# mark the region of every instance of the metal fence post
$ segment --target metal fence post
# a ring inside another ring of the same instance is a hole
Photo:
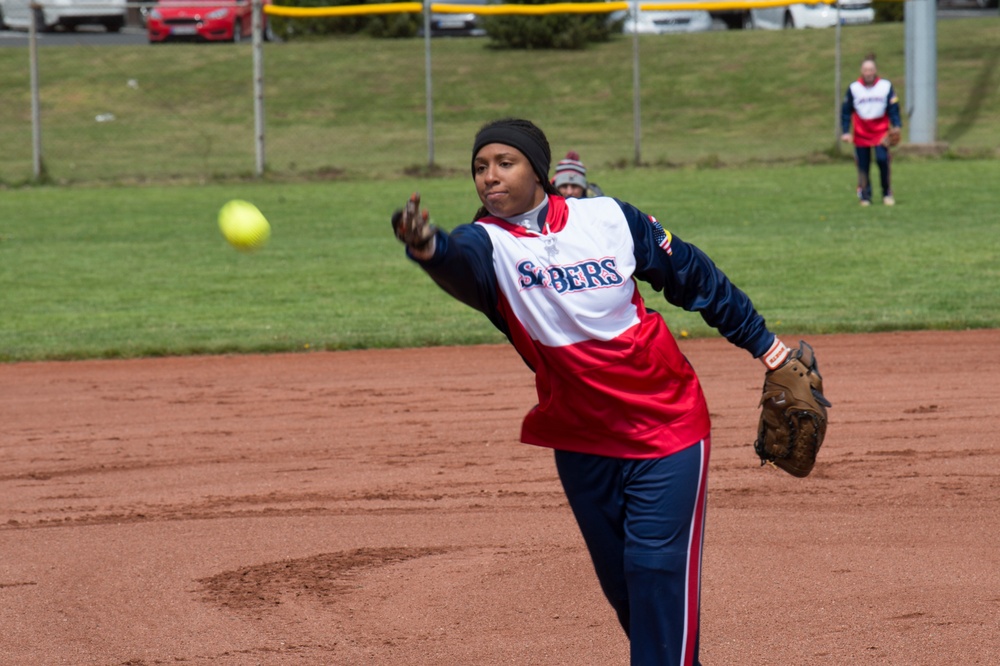
[[[424,0],[423,7],[423,18],[425,53],[425,87],[428,154],[428,168],[432,169],[435,163],[434,144],[433,99],[431,46],[431,24],[430,20],[431,10],[431,0]]]
[[[937,69],[936,4],[927,0],[907,0],[904,7],[905,29],[906,107],[909,123],[909,143],[933,145],[937,140]]]
[[[40,111],[39,79],[38,68],[37,37],[38,30],[37,21],[41,7],[32,1],[30,5],[31,13],[29,32],[29,46],[31,101],[33,164],[33,176],[36,181],[40,179],[42,174],[42,157]]]
[[[261,178],[265,169],[265,135],[263,85],[263,33],[262,0],[252,0],[252,28],[254,99],[255,133],[256,163],[255,175]],[[238,24],[235,29],[239,29]]]
[[[641,103],[639,61],[639,36],[638,25],[640,8],[638,0],[634,0],[631,6],[633,26],[633,118],[634,140],[634,156],[635,166],[641,166]]]
[[[837,153],[841,153],[841,143],[840,138],[841,134],[840,103],[842,93],[841,90],[841,56],[842,52],[841,45],[841,11],[840,0],[836,1],[836,13],[837,15],[835,33],[835,82],[834,105],[834,149]]]

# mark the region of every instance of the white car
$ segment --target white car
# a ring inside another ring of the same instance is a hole
[[[36,26],[39,31],[50,31],[60,26],[73,30],[77,25],[89,24],[103,25],[109,32],[118,32],[126,25],[127,11],[125,0],[0,0],[0,27],[28,30],[31,25],[32,12],[36,11],[37,21]],[[41,5],[40,9],[34,10],[30,7],[33,1]]]
[[[640,11],[638,15],[638,21],[634,21],[631,13],[623,11],[610,13],[609,20],[624,20],[622,31],[626,34],[655,34],[682,33],[706,31],[712,29],[712,18],[708,11],[690,10],[681,10],[677,11]]]
[[[431,36],[486,36],[486,31],[482,26],[480,15],[473,13],[454,13],[436,12],[431,14],[430,20]],[[486,5],[486,0],[432,0],[432,4]],[[417,32],[418,36],[423,36],[423,25],[422,20]]]
[[[786,7],[760,8],[750,10],[748,28],[774,29],[807,28],[824,28],[837,26],[838,14],[836,5],[818,4],[793,4]],[[848,0],[840,2],[840,20],[842,25],[874,23],[875,14],[872,3],[864,0],[852,2]]]

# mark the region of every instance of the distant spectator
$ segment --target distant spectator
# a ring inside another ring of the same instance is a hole
[[[874,54],[869,54],[861,64],[860,77],[847,88],[841,110],[842,141],[851,142],[853,138],[858,179],[857,193],[861,206],[870,206],[872,199],[872,188],[870,178],[871,153],[874,148],[880,175],[884,205],[891,206],[895,204],[890,178],[891,174],[890,132],[899,133],[901,126],[898,98],[890,81],[878,77]],[[853,121],[853,137],[849,130]]]
[[[566,198],[582,198],[604,196],[603,192],[596,184],[587,182],[587,170],[576,151],[569,151],[564,159],[557,163],[554,176],[552,182],[559,193]]]

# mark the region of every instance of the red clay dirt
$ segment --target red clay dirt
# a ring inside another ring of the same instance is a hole
[[[507,346],[0,365],[0,665],[196,664],[626,665],[627,643],[600,592],[584,547],[560,489],[550,451],[517,443],[521,416],[535,401],[531,374]],[[998,441],[1000,330],[812,336],[832,407],[829,433],[813,475],[800,480],[759,464],[751,448],[763,375],[759,364],[721,339],[681,341],[703,381],[714,422],[703,588],[701,652],[703,665],[1000,664],[1000,447]]]

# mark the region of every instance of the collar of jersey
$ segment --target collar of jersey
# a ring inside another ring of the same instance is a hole
[[[557,195],[548,195],[548,206],[541,234],[509,222],[499,217],[489,216],[476,220],[480,223],[495,225],[516,236],[529,237],[559,232],[565,227],[568,216],[568,208],[564,197]]]

